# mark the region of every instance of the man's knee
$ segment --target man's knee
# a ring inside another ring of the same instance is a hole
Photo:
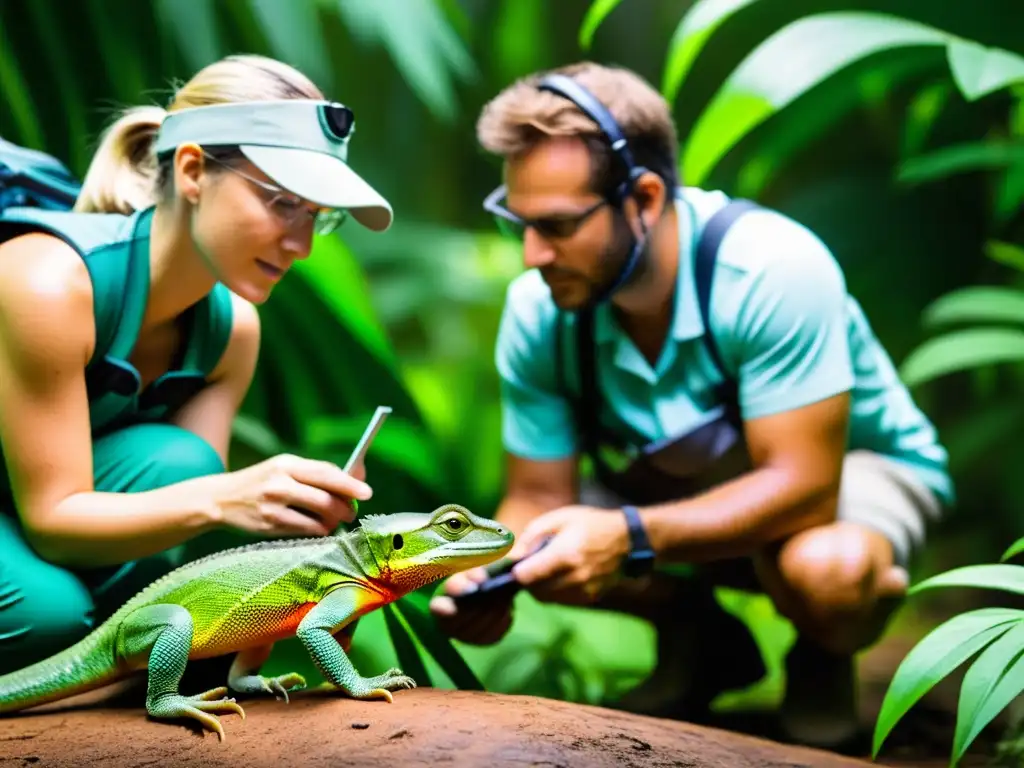
[[[40,561],[35,567],[14,569],[9,566],[0,566],[0,675],[22,668],[62,650],[78,641],[94,628],[93,602],[85,586],[73,575],[65,570]]]
[[[813,616],[821,618],[857,612],[873,604],[876,598],[876,585],[880,576],[878,567],[892,558],[882,550],[890,546],[881,534],[856,525],[838,523],[809,530],[795,536],[782,546],[778,556],[777,567],[782,580],[804,610]]]
[[[193,478],[224,472],[225,467],[218,453],[208,442],[191,432],[175,425],[156,423],[134,425],[106,435],[98,440],[95,447],[97,459],[97,487],[102,490],[121,491],[143,491],[162,487]]]

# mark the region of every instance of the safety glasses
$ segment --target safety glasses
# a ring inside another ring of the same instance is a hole
[[[526,218],[515,214],[506,207],[507,187],[503,185],[497,188],[486,197],[483,205],[484,209],[494,216],[498,229],[509,237],[522,240],[528,227],[532,228],[545,239],[559,240],[571,237],[587,219],[609,202],[604,199],[599,200],[591,206],[579,213]]]
[[[348,211],[344,209],[310,209],[303,199],[281,188],[255,178],[232,166],[204,153],[205,157],[225,169],[242,177],[260,190],[261,196],[271,213],[287,227],[293,229],[305,223],[306,216],[313,219],[313,231],[318,235],[327,235],[337,230],[348,219]]]

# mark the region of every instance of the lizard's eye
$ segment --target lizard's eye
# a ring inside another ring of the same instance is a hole
[[[463,529],[464,525],[463,521],[457,518],[450,518],[443,523],[449,530],[453,532],[457,532]]]

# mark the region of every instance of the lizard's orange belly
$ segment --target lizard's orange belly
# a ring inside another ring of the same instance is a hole
[[[249,647],[264,645],[294,636],[300,622],[316,604],[312,602],[303,604],[279,606],[248,606],[230,611],[226,616],[195,622],[190,658],[202,658],[230,653]]]

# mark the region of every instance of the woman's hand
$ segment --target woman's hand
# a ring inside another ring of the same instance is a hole
[[[371,497],[372,491],[368,485],[331,462],[309,459],[289,454],[282,454],[241,470],[222,475],[202,478],[212,484],[212,500],[215,517],[220,525],[267,537],[308,536],[330,535],[342,522],[352,522],[356,516],[350,499],[365,501]]]

